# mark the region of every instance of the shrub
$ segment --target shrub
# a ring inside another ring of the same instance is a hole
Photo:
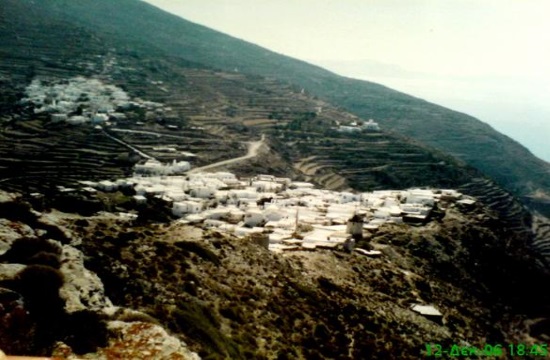
[[[59,258],[60,257],[55,254],[41,251],[30,258],[27,262],[29,264],[38,265],[42,265],[51,267],[55,269],[59,269],[61,267],[61,263]]]
[[[11,247],[1,258],[3,262],[7,262],[27,264],[32,257],[39,253],[49,253],[58,256],[61,254],[61,248],[58,246],[44,239],[24,237],[14,241]]]
[[[64,282],[63,275],[57,270],[51,267],[42,265],[29,265],[17,274],[14,280],[14,284],[15,290],[23,295],[30,311],[31,315],[39,321],[48,321],[53,320],[57,322],[59,318],[64,315],[64,301],[59,295],[59,290]]]
[[[98,347],[105,347],[108,343],[108,332],[105,321],[102,318],[98,313],[88,310],[82,310],[68,315],[66,319],[65,325],[63,341],[72,348],[75,353],[82,354],[96,351]]]
[[[142,312],[134,311],[121,311],[120,315],[115,316],[117,320],[129,323],[136,322],[141,322],[155,324],[159,325],[159,321],[152,316],[148,314]]]
[[[220,309],[220,314],[226,318],[236,322],[240,324],[242,324],[246,323],[246,317],[242,309],[238,306],[228,306],[228,307]]]
[[[177,332],[181,332],[192,338],[196,339],[203,347],[203,351],[199,354],[203,358],[221,358],[242,359],[244,358],[239,347],[234,341],[223,334],[220,329],[220,321],[211,310],[197,301],[180,301],[177,306],[178,308],[171,313],[172,319],[172,325]]]
[[[174,244],[183,250],[194,253],[200,257],[204,260],[211,262],[217,266],[221,265],[221,262],[216,254],[212,251],[208,249],[200,244],[196,242],[190,241],[181,241]]]
[[[31,319],[36,323],[36,331],[34,335],[33,341],[28,348],[30,353],[43,355],[49,353],[55,341],[59,339],[63,328],[63,320],[66,314],[64,308],[65,303],[59,294],[59,290],[64,281],[62,274],[57,270],[51,267],[42,265],[29,265],[17,274],[12,282],[13,290],[19,292],[23,297]]]
[[[15,201],[6,203],[0,204],[0,218],[5,218],[12,221],[20,221],[26,223],[33,223],[37,221],[37,216],[31,211],[32,209],[30,205],[20,199],[16,199]]]

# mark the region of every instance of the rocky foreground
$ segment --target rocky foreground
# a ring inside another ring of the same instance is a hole
[[[427,343],[479,347],[512,343],[541,343],[548,334],[547,295],[542,290],[548,279],[539,269],[522,240],[504,232],[498,219],[479,204],[469,207],[454,205],[437,210],[442,214],[424,225],[387,224],[366,234],[357,246],[378,250],[382,254],[373,257],[342,250],[295,251],[278,254],[269,251],[250,238],[240,239],[213,231],[166,221],[131,220],[109,212],[100,212],[88,217],[51,209],[47,204],[33,204],[35,210],[18,195],[0,193],[0,349],[12,355],[54,355],[62,358],[109,359],[317,359],[417,359],[424,356]],[[429,316],[411,310],[414,304],[434,307],[442,316]]]

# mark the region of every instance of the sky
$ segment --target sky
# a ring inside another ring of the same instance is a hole
[[[189,20],[286,55],[310,62],[342,75],[377,82],[412,95],[474,116],[521,143],[539,157],[550,162],[550,38],[550,1],[546,0],[145,0],[151,4]]]

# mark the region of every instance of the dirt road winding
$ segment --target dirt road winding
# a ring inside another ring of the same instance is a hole
[[[222,161],[204,166],[192,169],[187,173],[195,173],[231,164],[247,160],[257,156],[260,148],[264,143],[265,139],[265,135],[262,135],[261,139],[257,141],[251,142],[248,143],[248,153],[244,156]]]

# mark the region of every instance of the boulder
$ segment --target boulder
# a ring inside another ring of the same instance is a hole
[[[61,261],[62,265],[60,270],[63,274],[65,278],[65,283],[59,292],[66,302],[65,308],[68,313],[86,309],[93,310],[101,310],[107,307],[113,306],[110,300],[106,297],[103,284],[100,278],[94,273],[85,268],[84,263],[84,257],[81,251],[69,245],[64,245],[61,257]]]
[[[5,253],[11,246],[14,241],[22,237],[34,237],[35,233],[32,228],[25,224],[4,219],[0,218],[0,255]]]

